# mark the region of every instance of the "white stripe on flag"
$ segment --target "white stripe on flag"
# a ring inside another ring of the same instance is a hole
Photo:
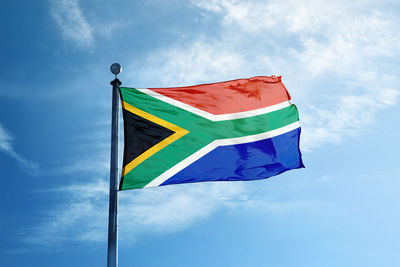
[[[160,175],[144,187],[151,187],[158,186],[170,178],[177,173],[196,161],[219,146],[235,145],[238,144],[253,142],[274,137],[291,131],[300,127],[299,121],[293,123],[283,127],[277,129],[262,133],[254,135],[247,136],[235,138],[226,139],[222,139],[216,140],[212,142],[172,167]]]
[[[156,92],[149,89],[142,89],[134,88],[137,90],[150,96],[158,99],[162,101],[178,107],[210,120],[213,121],[219,121],[237,119],[255,116],[275,111],[289,106],[292,104],[290,100],[286,101],[270,106],[249,111],[226,114],[215,115],[205,111],[189,105]]]

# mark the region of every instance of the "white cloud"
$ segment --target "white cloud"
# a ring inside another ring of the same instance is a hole
[[[128,26],[120,21],[112,21],[111,23],[105,24],[96,23],[94,26],[94,30],[98,35],[108,39],[112,39],[111,38],[116,31],[123,27],[124,27]]]
[[[360,95],[340,95],[336,101],[336,106],[333,111],[312,106],[308,106],[306,112],[302,114],[302,123],[307,126],[303,128],[303,136],[302,145],[305,150],[308,151],[325,143],[332,142],[341,142],[345,136],[356,136],[360,131],[365,129],[374,122],[374,115],[378,110],[392,106],[397,100],[400,92],[392,89],[382,89],[379,91],[374,91]]]
[[[70,40],[79,46],[84,47],[89,47],[93,45],[94,39],[92,27],[89,24],[86,19],[83,15],[80,7],[77,0],[53,0],[51,3],[51,7],[50,11],[53,18],[57,24],[60,28],[65,39]]]
[[[199,220],[207,217],[214,212],[228,204],[231,200],[231,198],[239,194],[243,191],[243,185],[240,183],[202,183],[198,184],[171,186],[160,187],[155,189],[136,191],[128,191],[121,195],[121,225],[123,225],[124,232],[131,227],[130,223],[148,231],[174,231],[183,229]],[[137,194],[136,198],[133,194]]]
[[[400,50],[399,37],[394,33],[400,30],[400,23],[399,18],[388,17],[381,13],[376,12],[368,15],[360,14],[352,18],[347,17],[338,22],[332,27],[326,26],[325,40],[321,41],[316,39],[315,36],[307,37],[303,37],[303,42],[304,50],[298,52],[297,54],[301,63],[307,67],[313,75],[320,75],[328,71],[333,71],[341,77],[349,79],[349,76],[357,75],[358,71],[366,71],[377,70],[375,64],[383,57],[391,58],[395,57],[399,57]]]
[[[138,233],[149,231],[171,232],[183,229],[199,220],[207,217],[217,210],[228,205],[232,198],[243,191],[242,183],[204,183],[190,185],[168,186],[150,189],[124,191],[120,193],[119,218],[120,240],[133,241]],[[62,204],[47,214],[43,223],[32,229],[32,233],[24,240],[30,244],[54,247],[68,241],[89,241],[94,242],[107,240],[108,206],[108,182],[98,179],[94,182],[85,184],[78,184],[54,190],[48,190],[44,193],[55,193],[64,195],[68,200],[66,204]]]
[[[0,125],[0,149],[2,149],[4,151],[12,151],[12,147],[11,143],[13,139],[11,136],[1,124]]]
[[[105,181],[99,179],[95,182],[78,186],[74,185],[53,190],[42,191],[41,193],[56,193],[59,195],[65,194],[68,200],[48,213],[44,214],[45,218],[42,223],[29,230],[30,234],[24,238],[26,242],[35,245],[39,245],[53,247],[61,246],[65,241],[101,241],[105,239],[107,216],[107,189],[108,187]]]
[[[154,87],[187,85],[205,82],[213,82],[247,76],[281,74],[285,83],[299,107],[303,131],[302,143],[306,150],[311,150],[325,143],[338,142],[349,136],[354,136],[373,125],[375,114],[381,110],[396,105],[399,97],[398,63],[400,51],[399,33],[400,29],[399,16],[369,1],[292,1],[280,2],[215,0],[211,1],[193,1],[197,7],[220,18],[221,33],[218,37],[202,35],[184,43],[178,40],[174,46],[156,51],[137,67],[133,66],[126,68],[141,70],[123,80],[132,86]],[[121,192],[120,219],[121,238],[134,236],[140,231],[174,231],[182,229],[199,220],[206,218],[219,209],[233,205],[244,190],[240,183],[218,183],[214,184],[193,184],[189,186],[164,187],[148,190]],[[39,226],[30,238],[31,243],[53,243],[59,240],[106,240],[108,183],[101,180],[91,184],[59,189],[71,199],[65,206],[61,206],[48,214],[51,219]],[[260,205],[271,211],[289,210],[293,207],[312,206],[312,203],[280,203],[264,201],[254,203],[244,200],[245,205]],[[70,166],[72,170],[79,171],[89,168],[86,164],[78,163]],[[41,238],[45,231],[50,231],[46,236],[47,240]]]
[[[343,10],[343,8],[339,1],[331,1],[327,3],[323,1],[279,1],[275,0],[271,1],[247,1],[225,0],[215,0],[211,1],[203,0],[194,0],[193,3],[200,8],[217,13],[221,18],[221,22],[226,26],[237,29],[238,27],[249,32],[257,32],[269,30],[275,33],[280,33],[284,34],[289,33],[306,32],[308,33],[323,30],[323,23],[335,23],[332,19],[332,15],[340,15]]]
[[[109,170],[109,165],[105,156],[101,157],[94,155],[93,154],[91,158],[86,158],[77,160],[77,161],[65,166],[57,168],[53,173],[64,174],[82,173],[82,172],[95,174],[104,173],[108,170]],[[106,155],[108,151],[109,150],[104,150],[101,155]]]
[[[283,75],[283,80],[294,97],[294,101],[300,108],[303,127],[303,146],[307,151],[327,142],[340,142],[345,136],[353,136],[373,123],[376,112],[396,104],[399,96],[398,84],[400,82],[396,72],[400,68],[394,63],[400,59],[400,17],[391,10],[367,1],[267,1],[249,1],[219,0],[209,1],[197,0],[192,2],[199,8],[220,18],[221,25],[219,37],[198,37],[191,42],[179,43],[172,47],[158,51],[148,57],[138,77],[128,79],[144,83],[156,79],[157,83],[148,85],[154,87],[185,85],[207,82],[213,82],[241,77],[272,74]]]
[[[135,242],[140,234],[153,232],[164,233],[169,233],[183,230],[207,218],[222,209],[232,209],[252,210],[275,215],[286,214],[296,212],[311,212],[328,207],[331,203],[325,202],[317,202],[305,199],[301,200],[296,199],[282,201],[275,199],[273,188],[270,195],[266,200],[264,195],[257,191],[250,191],[246,184],[241,182],[198,183],[183,185],[166,186],[148,189],[123,191],[119,193],[119,241],[127,243]],[[53,209],[45,213],[42,223],[29,230],[30,235],[24,235],[24,241],[34,246],[47,247],[52,250],[61,249],[65,242],[103,242],[107,241],[108,217],[108,195],[109,185],[107,181],[102,179],[97,179],[90,183],[81,183],[57,189],[41,191],[41,193],[56,194],[60,197],[64,197],[67,201],[58,205]]]
[[[208,80],[217,80],[222,76],[230,76],[239,70],[243,70],[244,62],[243,56],[233,52],[225,44],[209,42],[202,40],[196,40],[188,46],[182,47],[174,47],[157,52],[149,56],[147,60],[147,68],[140,72],[139,76],[141,80],[150,81],[157,77],[157,86],[171,86],[184,85],[190,83]],[[128,80],[137,81],[137,77],[127,77]],[[134,66],[132,69],[136,69]]]
[[[15,152],[15,151],[12,144],[14,139],[12,135],[0,124],[0,151],[2,151],[7,154],[18,162],[24,170],[25,171],[34,176],[38,175],[39,173],[39,168],[37,164],[29,160],[28,160],[21,155]]]

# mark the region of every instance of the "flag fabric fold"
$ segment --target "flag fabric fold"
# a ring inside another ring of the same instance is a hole
[[[151,88],[145,89],[120,87],[124,124],[124,158],[120,186],[120,190],[185,183],[212,181],[232,181],[264,179],[292,169],[304,167],[299,149],[300,127],[297,107],[291,103],[291,98],[281,81],[281,77],[271,77],[260,76],[247,79],[241,79],[224,82],[184,87],[168,88]]]

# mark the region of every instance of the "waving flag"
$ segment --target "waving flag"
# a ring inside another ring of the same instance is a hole
[[[261,76],[248,79],[241,79],[225,82],[184,87],[143,89],[120,87],[123,111],[125,147],[120,190],[185,183],[212,181],[254,180],[267,178],[289,170],[303,167],[299,146],[300,128],[297,107],[290,102],[291,98],[281,81],[281,77],[267,77]]]

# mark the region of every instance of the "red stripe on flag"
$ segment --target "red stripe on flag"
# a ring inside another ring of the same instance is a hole
[[[215,115],[226,114],[248,111],[274,105],[292,99],[281,81],[281,77],[274,77],[258,76],[247,79],[241,79],[217,83],[199,85],[183,87],[163,88],[149,88],[149,89],[166,96]]]

